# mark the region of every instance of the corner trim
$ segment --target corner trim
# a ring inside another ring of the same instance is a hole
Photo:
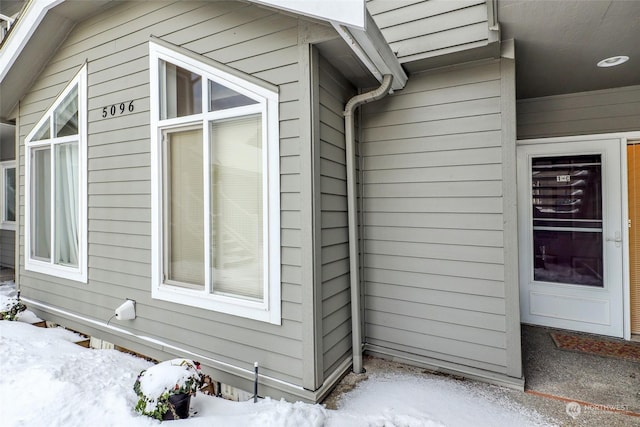
[[[523,376],[521,340],[520,309],[518,219],[516,149],[516,101],[515,78],[515,61],[511,59],[500,59],[500,85],[501,89],[500,108],[501,113],[502,179],[503,228],[504,236],[503,245],[504,257],[504,279],[505,301],[507,374],[511,377],[519,377]]]

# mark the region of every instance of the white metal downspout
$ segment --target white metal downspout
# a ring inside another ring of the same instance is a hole
[[[360,297],[358,230],[356,202],[357,198],[356,183],[354,123],[353,114],[356,108],[360,105],[381,99],[387,95],[391,87],[393,76],[389,74],[384,76],[380,87],[372,91],[355,96],[347,102],[344,113],[345,121],[346,160],[347,178],[348,223],[349,237],[350,280],[351,298],[352,335],[353,373],[363,373],[362,352],[362,345]]]

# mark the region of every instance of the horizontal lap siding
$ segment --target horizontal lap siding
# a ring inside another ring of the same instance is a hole
[[[506,349],[502,179],[502,154],[499,62],[413,75],[404,90],[363,108],[362,177],[364,254],[365,330],[367,343],[404,354],[468,366],[504,374],[507,362]]]
[[[297,20],[266,9],[232,1],[228,2],[135,2],[120,4],[78,25],[56,53],[21,104],[20,136],[22,140],[86,60],[88,64],[88,169],[89,284],[85,285],[21,270],[24,295],[90,318],[106,321],[125,297],[137,300],[137,319],[128,327],[132,332],[165,340],[176,346],[237,366],[250,369],[257,360],[264,374],[299,385],[302,377],[301,324],[300,186],[298,110]],[[219,313],[151,299],[151,213],[148,40],[150,35],[183,47],[280,86],[280,136],[282,199],[282,327]],[[102,107],[133,100],[134,113],[102,119]],[[24,147],[20,148],[20,175],[21,203],[24,207]],[[24,266],[24,231],[21,227],[20,241],[21,265]]]
[[[0,230],[0,266],[4,267],[15,268],[15,231],[11,230]]]
[[[400,62],[406,62],[463,50],[488,44],[488,37],[487,6],[485,0],[461,0],[457,1],[427,0],[391,1],[385,0],[368,0],[367,8],[393,50],[397,55]]]
[[[320,148],[321,235],[321,275],[322,297],[323,362],[325,378],[334,371],[351,353],[351,330],[349,264],[349,256],[347,214],[344,119],[343,112],[345,104],[356,92],[341,74],[324,59],[320,56],[319,91]]]
[[[0,267],[6,267],[15,268],[15,231],[7,229],[0,229]],[[10,161],[15,160],[15,140],[12,132],[11,137],[0,141],[0,161]],[[14,132],[16,128],[12,127]]]
[[[640,86],[630,86],[626,87],[531,99],[520,100],[517,104],[517,133],[519,139],[594,134],[613,132],[634,131],[640,130]]]

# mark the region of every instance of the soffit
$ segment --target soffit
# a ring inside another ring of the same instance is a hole
[[[0,0],[0,14],[11,17],[18,13],[22,8],[26,1],[22,0]]]
[[[76,23],[81,20],[98,12],[114,2],[108,0],[94,0],[90,1],[68,1],[51,8],[26,43],[5,77],[0,84],[0,119],[10,119],[9,115],[15,109],[18,101],[35,80],[45,65],[52,56]]]
[[[354,50],[350,49],[342,38],[334,39],[315,44],[323,57],[338,70],[356,87],[363,88],[375,87],[379,86],[379,82],[363,64],[353,51]]]
[[[573,0],[551,1],[519,0],[498,0],[498,19],[503,40],[515,39],[516,76],[517,98],[521,99],[627,86],[640,84],[640,1],[612,0]],[[631,59],[619,67],[605,68],[596,67],[597,61],[616,55],[628,55]]]

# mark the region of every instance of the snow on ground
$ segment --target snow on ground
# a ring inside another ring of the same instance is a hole
[[[133,411],[137,399],[132,387],[139,372],[150,366],[150,362],[113,350],[90,350],[72,343],[80,338],[76,334],[60,328],[43,329],[23,322],[0,321],[0,420],[3,427],[46,427],[158,426],[160,422]],[[503,396],[478,389],[447,378],[400,374],[372,374],[368,380],[362,382],[351,392],[344,395],[337,411],[328,410],[324,406],[264,399],[255,404],[251,402],[234,402],[198,393],[192,400],[191,411],[196,413],[186,420],[168,421],[168,426],[283,427],[428,427],[451,426],[545,426],[542,417],[513,403]]]

